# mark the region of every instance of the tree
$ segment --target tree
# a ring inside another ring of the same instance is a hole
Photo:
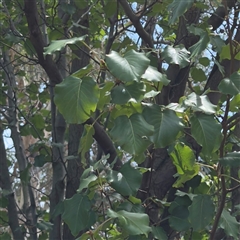
[[[196,239],[239,239],[240,197],[240,50],[239,1],[230,0],[224,1],[147,1],[105,0],[99,1],[57,0],[2,0],[1,5],[1,99],[0,179],[1,195],[0,222],[1,232],[0,239]],[[9,133],[14,150],[6,140]]]

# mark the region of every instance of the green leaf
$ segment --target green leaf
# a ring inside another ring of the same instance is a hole
[[[91,72],[93,68],[92,64],[88,64],[88,65],[80,69],[72,74],[73,77],[82,78],[86,76]]]
[[[150,140],[149,142],[148,137],[152,134],[154,130],[153,126],[150,125],[146,122],[141,114],[135,113],[128,118],[128,117],[124,115],[120,116],[115,120],[113,129],[111,130],[110,134],[112,137],[114,142],[115,142],[120,145],[122,149],[132,154],[137,155],[145,151],[148,146],[150,145]]]
[[[234,96],[240,93],[240,74],[239,72],[235,72],[228,78],[226,78],[222,79],[218,87],[218,88],[221,92],[225,94],[229,94],[233,96]]]
[[[191,75],[193,79],[195,82],[199,81],[201,82],[206,80],[207,78],[204,71],[201,69],[194,67],[192,68],[191,69]]]
[[[78,153],[81,153],[82,164],[83,162],[86,166],[85,156],[85,153],[90,149],[93,143],[93,136],[95,132],[93,126],[94,125],[89,125],[85,124],[84,126],[84,130],[82,136],[80,140],[79,146]]]
[[[141,183],[142,175],[139,171],[130,166],[130,162],[128,162],[123,165],[119,171],[119,172],[113,170],[108,173],[107,178],[107,179],[111,186],[113,188],[119,193],[124,196],[128,196],[132,195],[134,196],[137,192],[139,188]]]
[[[189,50],[191,53],[191,58],[193,58],[193,57],[201,55],[201,54],[207,47],[210,40],[209,36],[207,31],[204,31],[202,35],[200,36],[200,40],[195,44],[189,48]]]
[[[49,161],[45,155],[39,154],[41,155],[37,155],[34,159],[34,166],[37,167],[42,167],[46,164],[45,163],[49,162]]]
[[[1,233],[0,236],[0,240],[11,240],[12,239],[10,234],[6,232],[5,233]]]
[[[118,218],[119,222],[119,224],[122,228],[124,232],[125,231],[129,233],[129,235],[138,235],[143,234],[147,236],[151,229],[149,226],[149,219],[147,214],[141,213],[135,213],[127,212],[123,210],[116,212],[112,211],[114,210],[109,209],[107,213],[108,216],[112,218]]]
[[[210,115],[206,115],[201,113],[193,115],[190,119],[191,125],[191,131],[192,135],[195,139],[203,148],[202,147],[202,152],[207,155],[210,154],[218,149],[220,145],[221,141],[221,129],[222,131],[221,125],[215,120],[214,116]]]
[[[88,187],[89,184],[97,179],[97,176],[96,175],[92,173],[91,175],[86,178],[82,179],[81,177],[80,185],[77,191],[80,193],[83,189]]]
[[[160,148],[167,146],[173,142],[175,141],[176,137],[179,132],[183,127],[183,126],[180,120],[177,116],[175,112],[169,109],[162,109],[160,106],[156,105],[152,105],[150,106],[146,106],[143,111],[143,115],[147,123],[154,126],[154,133],[151,137],[150,135],[150,140],[154,143],[157,148],[162,147]]]
[[[176,197],[174,201],[171,204],[168,211],[169,211],[170,214],[169,219],[169,223],[172,228],[178,231],[184,231],[190,228],[190,224],[188,220],[189,212],[188,207],[191,203],[191,201],[188,196],[183,196],[185,197]]]
[[[230,103],[230,111],[235,112],[235,111],[239,111],[240,107],[240,94],[235,95],[231,100]]]
[[[187,146],[182,143],[177,143],[175,146],[174,150],[170,154],[171,158],[172,156],[173,164],[176,166],[179,176],[177,180],[174,184],[173,187],[180,188],[178,187],[183,187],[183,183],[191,179],[196,175],[198,174],[199,170],[199,165],[196,164],[195,159],[195,155],[191,149]]]
[[[75,44],[78,42],[83,42],[85,39],[87,35],[83,35],[85,36],[70,38],[72,39],[56,40],[51,42],[50,45],[44,48],[44,55],[48,55],[48,54],[50,55],[57,51],[61,51],[66,45],[70,45]]]
[[[145,91],[145,87],[144,83],[140,82],[141,83],[135,82],[133,82],[133,83],[129,85],[121,84],[115,86],[111,91],[112,102],[116,104],[124,104],[128,102],[141,102],[144,96]]]
[[[216,49],[217,53],[221,54],[223,46],[225,45],[224,38],[223,40],[220,36],[216,35],[217,36],[211,35],[210,38],[210,43],[213,47],[213,51],[214,50]]]
[[[56,85],[55,90],[55,95],[54,100],[59,110],[63,115],[65,119],[68,123],[77,123],[79,124],[84,122],[90,118],[90,114],[96,110],[97,102],[98,102],[99,94],[98,88],[95,82],[92,78],[88,77],[82,78],[84,79],[79,79],[75,77],[69,76],[60,84]]]
[[[192,226],[194,232],[195,231],[199,231],[204,229],[212,220],[214,216],[215,210],[215,208],[210,196],[208,195],[199,195],[195,197],[194,196],[191,206],[189,206],[189,220]]]
[[[157,91],[151,90],[151,91],[144,94],[144,99],[153,98],[159,94],[160,92],[161,91]]]
[[[120,56],[117,52],[113,51],[109,54],[106,55],[106,63],[109,70],[117,79],[124,82],[135,81],[139,81],[141,77],[149,66],[150,60],[146,57],[144,53],[140,53],[135,51],[136,50],[129,50],[124,56],[124,57]]]
[[[166,75],[159,72],[155,67],[151,66],[149,66],[146,70],[144,74],[143,73],[142,78],[152,82],[158,82],[162,83],[162,84],[161,88],[164,85],[168,85],[170,81],[167,79]]]
[[[238,222],[237,221],[235,217],[231,216],[229,212],[225,209],[223,209],[220,220],[219,225],[223,230],[224,228],[225,233],[229,236],[235,237],[234,238],[234,239],[238,239],[240,230],[240,223]]]
[[[171,17],[169,14],[169,24],[171,25],[175,23],[178,19],[181,16],[191,7],[194,1],[195,0],[187,0],[183,1],[175,0],[170,4],[168,6],[168,11],[171,11]]]
[[[222,163],[220,164],[224,166],[239,167],[240,165],[240,152],[230,152],[232,153],[227,153],[224,157],[219,159],[219,162]]]
[[[210,62],[209,58],[205,57],[201,57],[203,58],[199,58],[199,63],[205,67],[209,66]]]
[[[62,217],[64,221],[68,226],[74,236],[77,236],[80,231],[91,226],[95,221],[93,214],[94,213],[91,209],[91,203],[88,198],[89,197],[79,194],[75,194],[73,197],[64,201],[64,211]]]
[[[162,55],[163,60],[164,60],[169,64],[176,64],[180,66],[180,68],[183,68],[189,65],[190,62],[189,57],[190,52],[185,48],[183,48],[185,47],[181,45],[177,47],[168,46],[163,50]]]
[[[168,238],[166,233],[163,229],[162,227],[156,227],[152,226],[152,231],[153,235],[155,238],[156,239],[167,240]]]
[[[36,227],[41,230],[44,231],[50,231],[52,229],[53,225],[52,223],[41,220],[37,223]]]
[[[217,106],[212,104],[209,100],[207,96],[206,95],[200,96],[196,95],[195,93],[191,93],[191,94],[187,96],[187,98],[183,101],[183,105],[190,107],[194,112],[203,112],[207,114],[213,114],[216,112],[216,108]]]
[[[231,60],[231,55],[230,44],[229,44],[222,46],[222,48],[220,54],[220,60],[221,62],[224,58],[225,59]],[[233,44],[233,53],[237,52],[235,53],[237,53],[234,57],[234,59],[239,60],[240,60],[240,53],[238,47],[236,48]]]

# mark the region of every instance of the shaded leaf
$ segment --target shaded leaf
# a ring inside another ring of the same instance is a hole
[[[163,229],[162,227],[156,227],[152,226],[152,232],[154,236],[156,239],[167,240],[168,238],[166,233]]]
[[[129,235],[138,235],[143,234],[147,236],[148,232],[150,232],[151,228],[149,226],[149,219],[147,214],[141,213],[133,213],[122,210],[117,212],[112,211],[114,210],[109,209],[107,213],[108,216],[112,218],[118,218],[119,222],[119,224],[122,228],[125,231],[129,233]]]
[[[98,88],[95,82],[92,78],[88,77],[81,79],[75,77],[69,76],[60,84],[56,85],[55,90],[55,95],[54,100],[59,110],[63,115],[65,119],[68,123],[77,123],[79,124],[84,122],[90,118],[90,114],[96,110],[97,102],[98,102],[99,94]]]
[[[218,87],[218,88],[221,92],[225,94],[229,94],[233,96],[234,96],[240,93],[240,74],[239,72],[235,72],[228,78],[226,78],[222,79]]]
[[[175,23],[178,19],[181,16],[191,7],[194,1],[195,0],[187,0],[183,1],[175,0],[170,4],[168,6],[168,10],[171,11],[171,17],[169,19],[169,24],[171,25]]]
[[[145,151],[148,146],[149,146],[150,142],[147,138],[152,134],[154,130],[153,126],[150,125],[146,122],[141,114],[135,113],[128,118],[128,117],[124,115],[117,117],[114,123],[114,126],[111,131],[110,134],[115,142],[120,145],[122,149],[132,154],[137,155]]]
[[[207,155],[210,154],[218,149],[220,145],[222,136],[221,133],[222,128],[220,124],[215,120],[214,116],[200,113],[194,115],[190,118],[192,135],[195,139],[203,148],[202,147],[202,152]]]
[[[94,212],[91,211],[91,203],[87,196],[86,196],[79,194],[75,194],[73,197],[64,201],[64,211],[62,217],[64,221],[68,226],[71,231],[71,232],[75,237],[82,230],[91,226],[95,221],[94,216],[93,217]]]
[[[168,46],[163,50],[162,54],[162,58],[169,64],[176,64],[180,66],[180,68],[183,68],[189,65],[190,62],[189,57],[190,52],[183,46],[174,47],[170,46]]]
[[[131,167],[130,162],[128,162],[123,165],[119,171],[119,172],[112,170],[107,174],[107,179],[111,186],[113,188],[119,193],[124,196],[126,196],[135,195],[139,188],[141,183],[142,175],[138,170]]]
[[[204,229],[212,220],[214,216],[215,210],[215,208],[210,196],[208,195],[199,195],[195,197],[194,196],[191,206],[189,206],[189,220],[192,226],[194,232],[195,231],[199,231]]]
[[[239,237],[240,227],[240,223],[238,222],[237,221],[235,217],[231,216],[229,212],[225,209],[223,209],[220,220],[219,225],[223,230],[224,228],[225,233],[229,236],[231,236],[237,239]]]
[[[139,81],[141,77],[144,73],[149,65],[150,61],[145,55],[144,53],[140,53],[135,51],[136,50],[129,50],[124,56],[124,57],[120,56],[117,52],[113,51],[109,54],[106,55],[106,63],[109,70],[117,79],[123,81],[123,82],[134,81]]]
[[[152,105],[150,106],[146,106],[143,111],[143,115],[145,119],[149,124],[154,126],[154,133],[151,137],[150,135],[150,140],[154,143],[157,148],[160,147],[164,147],[170,144],[175,140],[177,135],[179,132],[183,127],[183,126],[180,120],[177,116],[175,112],[169,109],[162,109],[160,106],[156,105]]]
[[[201,34],[199,41],[189,48],[189,50],[191,53],[191,58],[196,57],[194,56],[199,56],[207,47],[209,43],[210,39],[207,31],[204,31],[203,34]]]
[[[128,102],[141,102],[142,98],[143,99],[145,91],[145,87],[144,83],[133,82],[132,84],[128,85],[120,84],[115,86],[111,91],[112,102],[116,104],[124,104]]]
[[[90,149],[92,145],[94,140],[93,141],[93,136],[95,132],[93,125],[89,125],[85,124],[84,126],[84,130],[82,136],[80,140],[79,146],[78,153],[81,153],[81,157],[82,163],[84,163],[86,165],[85,157],[85,153]]]
[[[227,153],[224,157],[219,159],[219,162],[222,163],[220,164],[224,166],[239,167],[240,165],[240,152],[230,152],[232,153]]]

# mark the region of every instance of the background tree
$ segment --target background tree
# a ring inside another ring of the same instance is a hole
[[[1,1],[1,95],[0,184],[1,190],[0,207],[0,239],[193,239],[239,239],[240,203],[240,110],[240,51],[239,0],[215,1],[146,1],[106,0],[98,1],[58,0],[22,0],[6,1]],[[11,141],[6,139],[9,134]]]

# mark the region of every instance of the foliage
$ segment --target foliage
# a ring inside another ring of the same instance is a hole
[[[60,1],[44,0],[4,1],[0,3],[1,13],[1,87],[0,105],[2,138],[0,148],[2,157],[0,163],[3,167],[0,172],[0,219],[1,239],[60,239],[64,238],[75,239],[211,239],[231,237],[239,240],[240,224],[239,200],[240,196],[240,80],[239,63],[240,45],[239,4],[225,3],[225,7],[216,1],[122,1]],[[11,133],[10,141],[5,137]]]

